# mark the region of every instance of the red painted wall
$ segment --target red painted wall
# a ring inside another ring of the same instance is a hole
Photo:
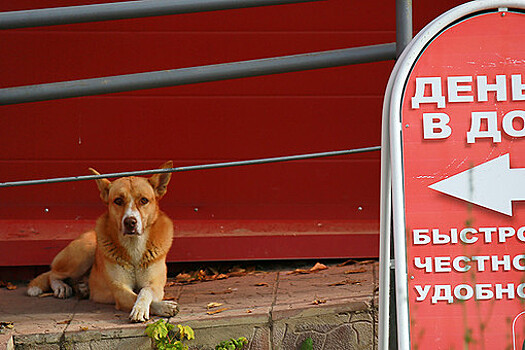
[[[379,145],[382,97],[393,62],[383,62],[346,67],[108,95],[0,107],[0,181],[82,175],[91,166],[102,172],[149,169],[171,158],[178,166],[372,146]],[[395,41],[394,0],[376,2],[364,1],[330,0],[321,2],[194,14],[4,31],[0,32],[0,87],[6,87],[193,66],[391,42]],[[176,221],[177,239],[170,255],[172,261],[336,257],[369,257],[378,255],[379,177],[379,152],[365,154],[289,163],[181,173],[174,174],[162,207]],[[93,222],[103,211],[95,185],[89,181],[72,183],[0,189],[0,266],[48,264],[55,252]],[[414,21],[416,30],[444,11],[462,2],[425,0],[414,3]],[[6,0],[0,2],[0,11],[95,3],[104,1]],[[12,254],[23,246],[30,246],[24,255]]]

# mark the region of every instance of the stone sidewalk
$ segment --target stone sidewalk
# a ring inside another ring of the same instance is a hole
[[[283,349],[297,350],[306,338],[312,337],[315,350],[346,349],[377,349],[377,294],[378,278],[377,261],[365,261],[343,266],[329,265],[327,269],[310,273],[301,273],[282,270],[249,273],[239,277],[230,277],[225,279],[187,284],[169,283],[166,289],[166,298],[179,301],[180,313],[168,321],[172,323],[192,326],[195,332],[195,340],[187,342],[191,349],[214,349],[215,345],[222,341],[243,336],[249,339],[249,350]],[[0,322],[12,322],[15,327],[0,329],[0,349],[135,349],[152,349],[151,341],[144,334],[145,324],[130,324],[127,318],[127,314],[116,310],[110,305],[95,304],[87,300],[44,298],[32,298],[25,296],[25,286],[19,286],[15,290],[0,289]],[[206,306],[211,303],[223,304],[211,309]]]

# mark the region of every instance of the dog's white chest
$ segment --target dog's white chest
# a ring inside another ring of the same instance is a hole
[[[126,250],[130,258],[132,264],[136,266],[141,262],[143,256],[146,249],[147,238],[144,234],[142,235],[124,236],[121,241],[122,245]]]

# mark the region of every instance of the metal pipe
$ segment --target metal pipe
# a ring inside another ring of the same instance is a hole
[[[180,0],[176,1],[160,0],[144,0],[142,1],[130,1],[110,3],[28,10],[4,12],[0,14],[0,29],[9,29],[57,25],[101,21],[168,15],[190,13],[265,6],[317,1],[321,0],[197,0]]]
[[[169,173],[187,171],[211,169],[230,167],[250,165],[274,163],[297,160],[301,160],[344,155],[377,151],[381,149],[380,145],[364,148],[325,152],[287,156],[238,161],[189,166],[172,168],[113,173],[97,175],[92,175],[35,180],[30,180],[0,183],[0,188],[31,185],[81,181],[86,180],[94,180],[104,178],[110,178],[143,175],[149,175],[163,173]]]
[[[139,73],[80,80],[6,88],[0,89],[0,105],[5,105],[94,95],[182,85],[283,73],[349,65],[361,63],[395,59],[395,43],[368,46],[269,58],[204,66]]]
[[[399,57],[405,48],[412,39],[413,35],[412,20],[412,0],[396,0],[396,41],[397,45],[396,50],[396,57]]]

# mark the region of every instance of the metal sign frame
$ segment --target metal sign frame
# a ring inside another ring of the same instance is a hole
[[[405,204],[403,162],[401,113],[402,103],[405,87],[413,67],[426,46],[437,36],[456,22],[467,18],[482,12],[497,11],[502,8],[508,9],[525,10],[525,2],[521,0],[478,0],[461,5],[446,12],[434,20],[423,29],[416,36],[408,45],[399,58],[392,72],[386,89],[383,107],[381,163],[380,261],[379,330],[379,349],[388,349],[389,339],[389,299],[391,258],[390,257],[391,235],[393,229],[394,240],[397,332],[397,344],[399,349],[411,349],[408,297],[407,263],[405,213],[404,202]]]

